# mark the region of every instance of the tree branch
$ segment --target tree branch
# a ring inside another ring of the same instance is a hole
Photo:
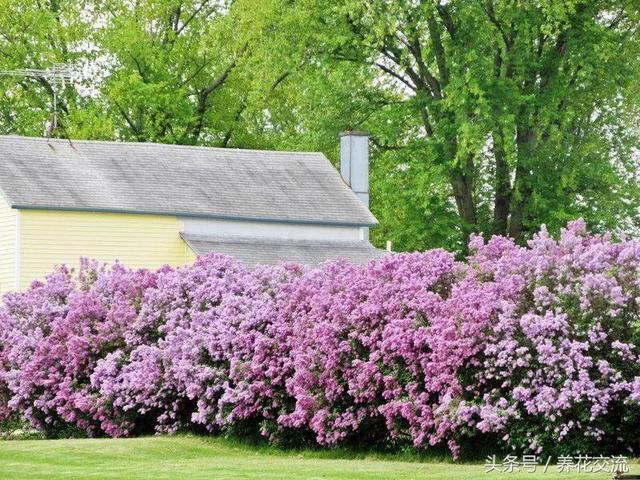
[[[402,61],[402,54],[397,48],[387,42],[386,41],[380,51],[383,55],[400,67],[404,69],[405,72],[409,77],[415,86],[417,90],[423,90],[432,93],[427,85],[420,75],[409,65],[405,62]]]
[[[143,135],[139,128],[126,111],[122,107],[119,102],[115,101],[114,103],[125,120],[135,135],[137,140],[144,143],[145,140]]]
[[[457,37],[457,29],[448,10],[445,5],[438,4],[436,5],[436,9],[443,23],[451,38],[454,39]]]
[[[440,31],[433,15],[429,12],[427,19],[427,24],[430,37],[433,43],[434,52],[440,77],[441,86],[444,87],[449,83],[449,74],[446,62],[446,57]]]
[[[392,69],[379,62],[376,62],[375,65],[386,73],[390,75],[400,81],[413,91],[417,91],[417,87],[413,84],[407,79],[403,76]]]
[[[208,0],[204,0],[200,6],[196,9],[194,11],[176,31],[176,34],[179,35],[196,17],[207,6],[209,2]],[[213,13],[217,10],[213,7],[204,17],[206,19]]]
[[[133,61],[140,76],[145,83],[149,83],[145,73],[144,72],[142,66],[138,60],[137,58],[130,54],[129,55]]]
[[[212,82],[200,92],[200,98],[206,101],[206,99],[211,93],[224,84],[224,83],[232,71],[237,65],[237,57],[231,63],[222,73],[221,75]],[[241,51],[240,56],[247,50],[248,46],[249,45],[245,45]]]
[[[234,122],[232,126],[226,132],[222,142],[221,146],[226,148],[229,143],[233,133],[241,117],[242,113],[246,110],[247,106],[246,101],[243,101],[239,108],[234,116]],[[270,87],[269,92],[273,92],[292,72],[286,71],[278,77],[276,79]]]
[[[238,58],[235,58],[223,72],[207,86],[198,93],[198,102],[196,110],[196,115],[197,119],[192,128],[187,128],[183,137],[192,136],[191,140],[194,145],[197,141],[204,125],[204,118],[207,108],[208,99],[211,94],[225,83],[230,74],[237,65]],[[241,55],[248,49],[248,45],[246,43],[239,54]]]
[[[405,44],[407,48],[413,57],[416,63],[420,77],[423,79],[423,83],[428,84],[429,89],[434,97],[440,99],[442,98],[441,85],[432,73],[431,73],[426,65],[422,56],[422,50],[418,39],[413,34]]]
[[[508,51],[510,50],[513,44],[513,39],[507,35],[506,31],[502,25],[498,20],[495,14],[494,6],[492,1],[488,1],[486,4],[482,3],[482,8],[490,21],[498,30]]]
[[[384,144],[379,141],[375,136],[370,136],[370,140],[373,145],[377,148],[381,150],[388,151],[396,151],[400,150],[404,148],[403,146],[393,145]]]

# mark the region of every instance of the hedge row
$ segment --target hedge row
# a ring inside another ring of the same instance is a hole
[[[389,256],[360,267],[337,261],[311,270],[294,265],[248,269],[217,253],[199,258],[193,266],[132,271],[118,264],[108,267],[84,260],[76,273],[63,266],[25,292],[6,295],[0,314],[0,417],[20,416],[51,436],[77,429],[88,435],[122,436],[187,429],[248,434],[259,432],[274,442],[302,443],[311,441],[330,446],[351,442],[393,446],[447,445],[456,457],[464,446],[481,440],[525,452],[616,452],[637,447],[640,394],[639,330],[640,280],[640,241],[613,242],[608,236],[590,235],[579,220],[570,224],[557,241],[542,230],[525,249],[500,236],[485,243],[479,236],[472,239],[470,256],[462,263],[443,250]]]

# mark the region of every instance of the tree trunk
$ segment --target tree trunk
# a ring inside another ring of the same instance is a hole
[[[509,225],[509,235],[517,242],[521,242],[523,231],[525,210],[530,199],[532,192],[531,178],[532,158],[535,151],[537,137],[535,129],[531,127],[519,127],[516,135],[518,163],[516,170],[516,176],[512,192],[511,209],[511,213]]]
[[[494,186],[495,190],[493,233],[497,235],[506,235],[508,226],[509,214],[511,198],[511,187],[509,167],[504,146],[503,133],[495,131],[493,141],[493,152],[495,159],[495,182]]]
[[[519,181],[515,183],[514,194],[514,200],[511,210],[509,229],[509,236],[518,242],[522,239],[524,212],[528,195],[526,192],[527,188],[524,184],[524,182]]]
[[[464,168],[459,167],[455,167],[451,173],[451,182],[458,213],[461,220],[463,235],[463,240],[465,244],[465,249],[470,234],[477,230],[477,221],[475,203],[473,193],[474,193],[473,170],[473,159],[472,155],[468,155]]]

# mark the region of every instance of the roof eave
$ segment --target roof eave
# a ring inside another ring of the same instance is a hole
[[[130,209],[118,209],[87,207],[65,207],[49,205],[31,205],[11,204],[11,208],[19,210],[42,210],[55,211],[109,213],[124,214],[150,215],[201,218],[221,220],[246,221],[268,223],[279,223],[334,226],[367,227],[374,227],[378,225],[378,221],[370,214],[374,221],[372,222],[356,222],[323,220],[297,219],[237,216],[196,213],[190,212],[150,211]]]

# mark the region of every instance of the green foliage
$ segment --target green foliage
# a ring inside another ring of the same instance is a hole
[[[0,422],[0,441],[5,440],[22,440],[41,439],[45,437],[40,431],[36,430],[27,422],[16,417],[11,417]]]
[[[595,229],[638,230],[638,158],[632,147],[637,144],[638,73],[638,5],[624,2],[583,2],[552,0],[543,3],[500,1],[452,1],[447,3],[373,0],[365,1],[335,1],[330,14],[322,3],[315,4],[319,14],[342,19],[351,36],[328,46],[332,58],[364,63],[379,68],[377,88],[395,92],[401,99],[388,104],[384,120],[405,127],[388,138],[385,121],[364,122],[381,144],[382,170],[375,172],[378,190],[387,189],[373,206],[384,227],[377,233],[395,240],[400,247],[410,249],[433,245],[461,246],[469,231],[509,234],[523,240],[543,222],[555,231],[568,219],[584,215]]]
[[[320,150],[337,163],[337,133],[352,127],[372,132],[372,209],[382,225],[371,236],[380,245],[391,239],[396,249],[412,250],[441,245],[463,251],[470,231],[509,234],[523,241],[544,222],[554,231],[574,217],[583,216],[593,229],[632,233],[640,231],[638,143],[640,43],[637,28],[640,12],[637,2],[558,0],[523,2],[511,0],[392,1],[386,0],[289,0],[46,0],[0,0],[0,69],[45,68],[60,62],[75,65],[83,74],[60,91],[61,136],[253,148]],[[5,95],[0,101],[0,132],[42,136],[50,119],[52,84],[41,80],[0,76]]]

